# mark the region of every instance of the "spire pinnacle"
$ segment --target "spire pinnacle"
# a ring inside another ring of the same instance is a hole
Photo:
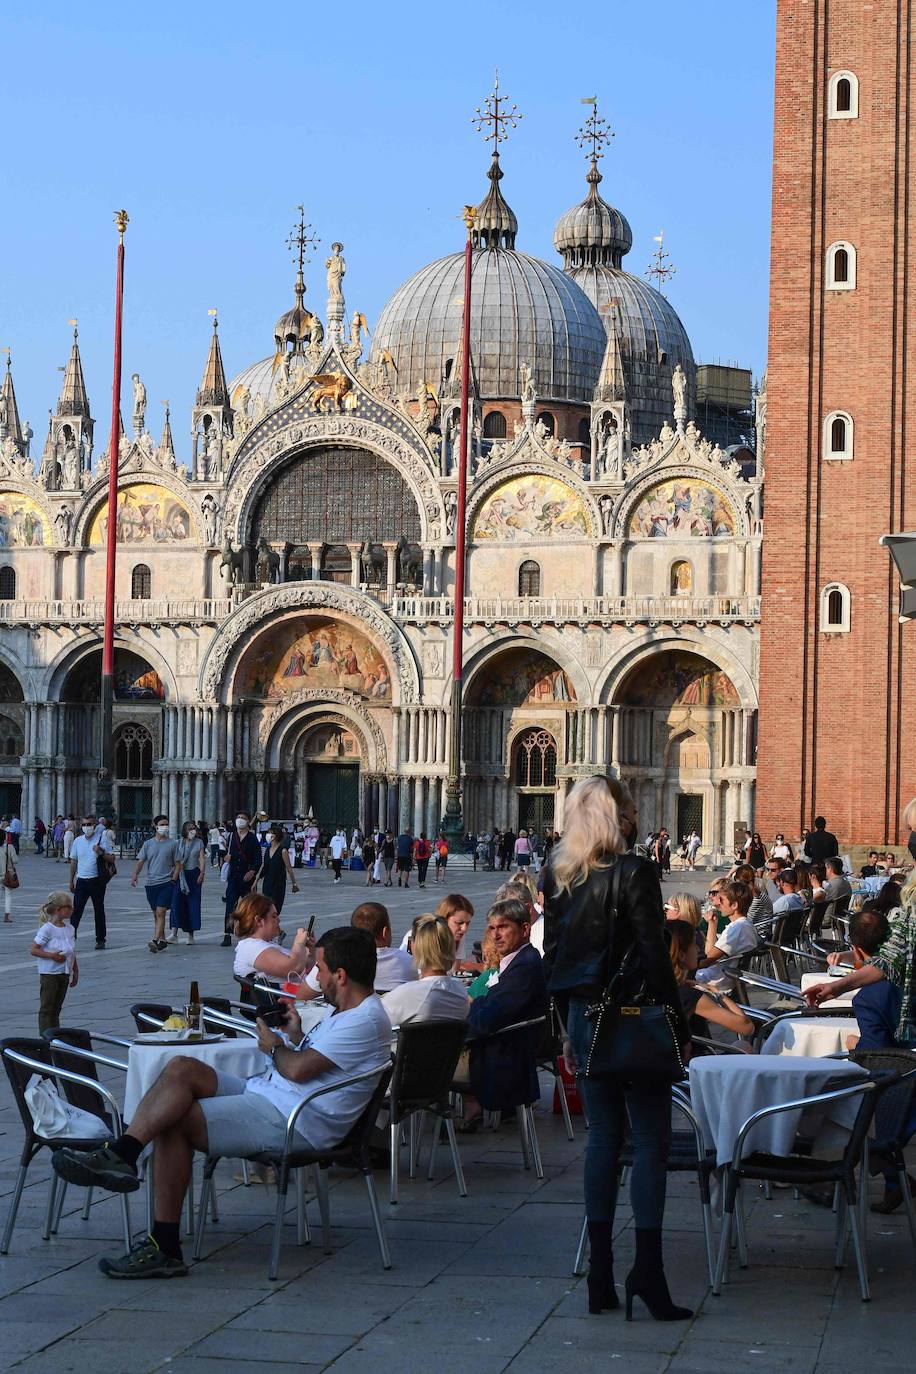
[[[230,402],[218,335],[218,319],[216,310],[209,310],[213,323],[213,329],[208,356],[201,383],[196,398],[196,406],[228,406]]]
[[[25,448],[11,372],[11,351],[8,347],[2,350],[6,355],[6,369],[0,389],[0,440],[11,439],[20,452]]]
[[[56,412],[60,416],[78,416],[89,417],[90,413],[88,398],[82,368],[78,339],[77,320],[68,321],[73,327],[73,340]]]
[[[301,203],[297,208],[299,212],[299,219],[286,239],[286,244],[297,264],[297,272],[295,284],[295,291],[297,306],[302,309],[305,290],[303,270],[306,262],[310,260],[310,250],[320,242],[320,238],[314,233],[312,224],[304,222],[304,207]]]
[[[487,174],[492,187],[477,209],[475,226],[472,232],[472,240],[476,248],[504,247],[514,249],[518,226],[517,220],[498,187],[503,175],[499,161],[499,147],[523,116],[515,104],[510,105],[499,89],[499,74],[496,70],[493,90],[486,98],[482,107],[478,107],[471,122],[486,141],[492,144],[491,165]]]
[[[174,445],[170,422],[170,411],[168,399],[162,402],[165,409],[165,415],[162,435],[159,446],[159,451],[174,458],[175,454]]]

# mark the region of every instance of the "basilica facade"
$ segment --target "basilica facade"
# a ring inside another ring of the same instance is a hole
[[[120,826],[129,828],[163,809],[174,819],[231,817],[241,805],[285,818],[310,811],[321,824],[405,825],[434,832],[444,815],[451,671],[464,253],[426,265],[392,295],[367,342],[364,317],[345,303],[343,246],[334,243],[328,260],[325,320],[306,306],[301,251],[292,307],[277,320],[267,356],[227,382],[216,319],[193,415],[193,444],[177,454],[168,415],[158,442],[148,433],[144,383],[133,375],[133,415],[119,437],[118,510],[108,511],[108,448],[94,456],[94,425],[76,336],[40,461],[33,463],[8,367],[0,400],[0,811],[20,811],[25,822],[93,806],[99,754],[99,687],[106,545],[117,522],[115,793]],[[665,296],[622,267],[633,240],[626,218],[600,196],[597,158],[591,158],[585,199],[559,219],[554,240],[562,261],[544,262],[517,249],[518,225],[501,189],[497,151],[473,230],[462,806],[467,827],[563,827],[564,796],[577,778],[612,769],[630,781],[644,830],[665,824],[676,838],[696,827],[710,852],[731,846],[735,824],[754,820],[762,470],[705,439],[694,421],[695,364],[686,331]]]

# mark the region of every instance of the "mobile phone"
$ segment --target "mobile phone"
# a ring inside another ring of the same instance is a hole
[[[260,1013],[260,1018],[264,1024],[271,1028],[281,1027],[285,1024],[287,1012],[286,1006],[281,1008]]]
[[[313,933],[316,920],[316,913],[312,913],[310,917],[307,929],[307,934],[311,935]]]

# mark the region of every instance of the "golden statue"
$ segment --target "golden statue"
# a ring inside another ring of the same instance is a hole
[[[315,375],[314,380],[315,386],[311,396],[311,403],[317,411],[326,413],[332,410],[338,411],[342,409],[343,398],[350,389],[351,383],[349,378],[340,372]]]

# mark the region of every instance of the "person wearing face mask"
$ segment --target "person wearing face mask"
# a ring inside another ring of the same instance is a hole
[[[174,887],[182,867],[179,855],[179,841],[169,837],[169,821],[167,815],[160,815],[154,818],[155,837],[145,841],[138,852],[137,863],[131,879],[131,886],[136,888],[141,871],[146,868],[145,888],[147,900],[154,917],[154,934],[148,945],[150,952],[157,953],[167,949],[167,942],[164,935],[166,914],[171,910]]]
[[[182,868],[174,885],[169,920],[171,930],[170,943],[177,943],[180,929],[188,935],[188,943],[194,943],[194,933],[200,930],[202,889],[206,868],[206,844],[198,823],[186,821],[182,827],[177,856]]]
[[[257,879],[261,886],[261,893],[272,901],[278,915],[281,914],[285,898],[288,877],[293,893],[298,893],[299,887],[291,865],[287,843],[287,837],[284,827],[276,822],[271,822],[265,837],[267,841]]]
[[[107,932],[104,900],[105,894],[105,880],[100,863],[99,854],[111,852],[104,837],[97,838],[97,821],[93,814],[83,816],[80,829],[81,833],[73,840],[70,850],[70,890],[74,895],[74,906],[72,920],[73,929],[77,932],[87,901],[92,900],[95,927],[96,949],[105,949]]]
[[[239,811],[236,816],[234,832],[230,835],[227,857],[228,872],[225,907],[225,930],[222,947],[231,947],[231,915],[241,899],[251,891],[262,863],[262,851],[257,836],[251,831],[251,818],[248,813]]]

